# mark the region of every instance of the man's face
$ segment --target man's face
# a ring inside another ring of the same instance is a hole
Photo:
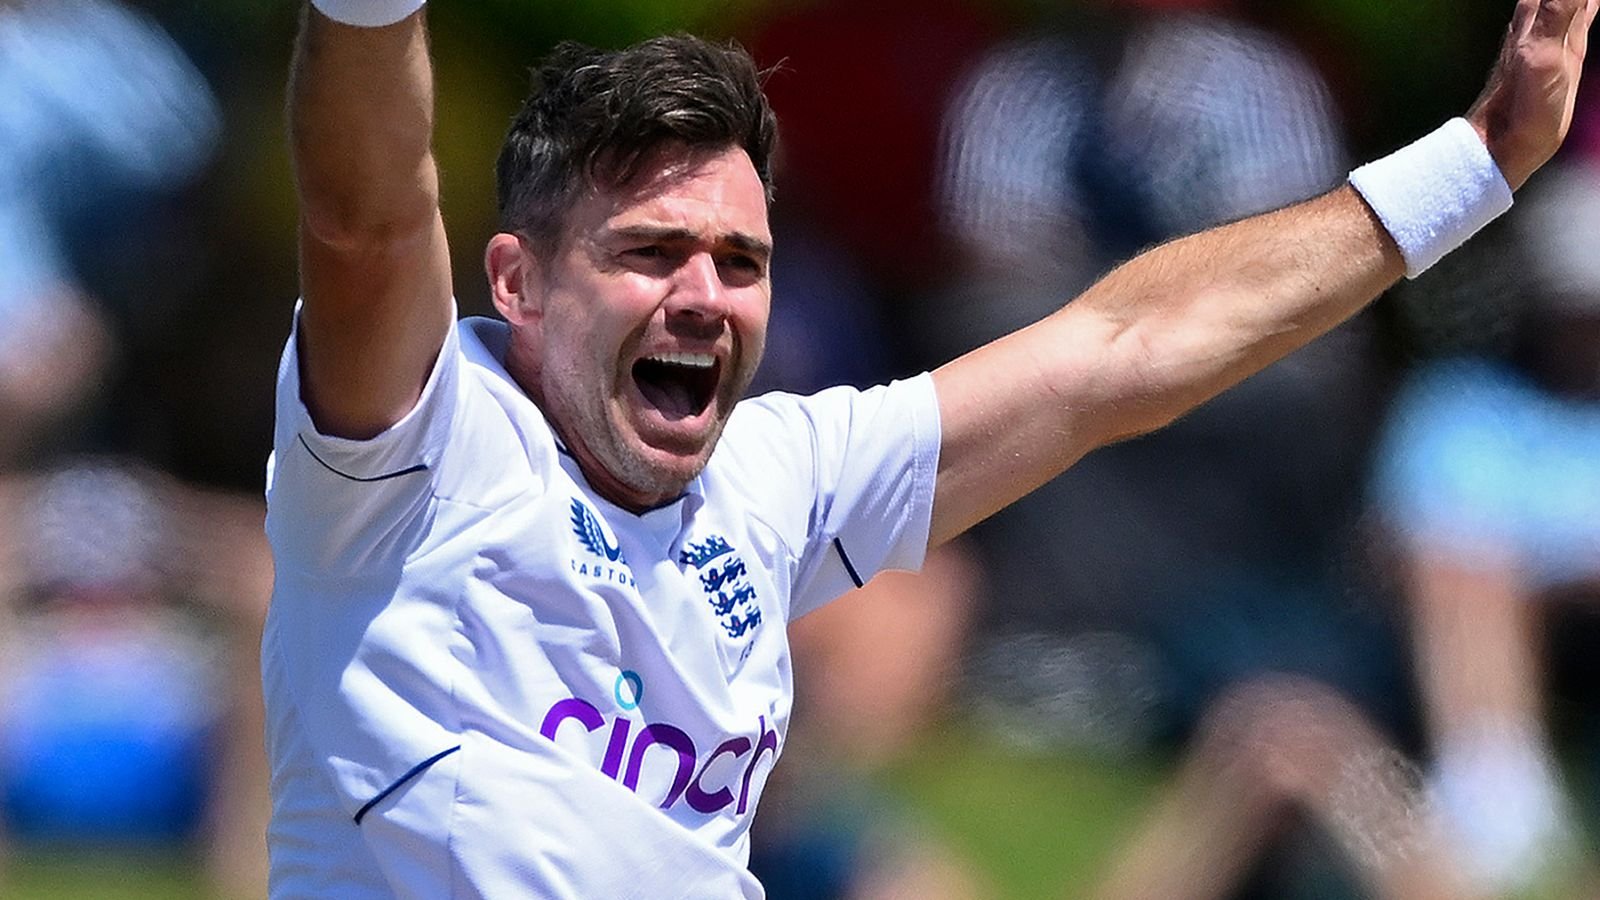
[[[543,409],[597,491],[625,508],[645,509],[674,499],[704,467],[732,409],[750,383],[762,354],[769,311],[771,241],[763,186],[743,149],[659,153],[630,185],[581,198],[568,215],[560,244],[546,262],[530,262],[526,291],[535,312],[519,327],[514,322],[513,372]]]

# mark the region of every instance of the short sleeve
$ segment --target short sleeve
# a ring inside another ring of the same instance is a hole
[[[434,490],[435,476],[459,403],[461,353],[457,328],[451,327],[415,407],[398,422],[372,439],[352,440],[320,433],[301,397],[298,345],[299,309],[281,361],[277,380],[274,446],[267,473],[268,530],[278,567],[336,576],[368,570],[377,560],[403,558],[420,534]]]
[[[919,569],[927,550],[939,446],[938,408],[930,375],[861,391],[846,387],[833,388],[808,397],[775,394],[749,401],[737,439],[746,461],[745,488],[756,515],[782,519],[784,509],[804,508],[803,533],[793,536],[794,576],[789,613],[791,619],[813,610],[887,569]]]

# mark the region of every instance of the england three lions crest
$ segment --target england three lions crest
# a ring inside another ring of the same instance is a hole
[[[689,543],[680,554],[679,565],[693,568],[709,607],[726,634],[733,639],[745,638],[762,623],[755,588],[750,584],[748,568],[741,556],[723,537],[714,535],[698,543]]]

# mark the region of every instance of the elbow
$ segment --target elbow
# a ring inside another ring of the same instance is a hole
[[[303,193],[300,209],[300,226],[303,238],[344,255],[379,255],[406,249],[431,233],[439,214],[436,200],[423,196],[410,205],[364,203],[360,197],[316,198]]]
[[[431,154],[426,147],[400,154],[391,147],[376,147],[360,142],[330,152],[331,142],[316,140],[291,128],[291,144],[294,150],[294,176],[303,236],[334,249],[369,250],[405,244],[431,229],[439,214],[438,174]]]

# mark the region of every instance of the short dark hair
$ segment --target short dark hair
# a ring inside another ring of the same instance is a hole
[[[669,143],[680,143],[692,150],[740,147],[749,155],[770,202],[772,197],[771,161],[776,140],[776,120],[762,89],[762,74],[746,51],[735,44],[719,45],[687,34],[654,38],[622,50],[606,51],[574,42],[561,42],[534,71],[533,88],[508,132],[497,163],[497,202],[501,229],[524,234],[547,250],[560,238],[563,217],[586,189],[621,186],[633,179],[652,152]]]

